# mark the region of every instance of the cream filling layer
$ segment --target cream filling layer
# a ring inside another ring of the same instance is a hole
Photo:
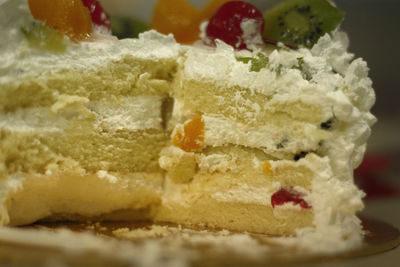
[[[96,103],[92,102],[87,105],[97,116],[96,121],[96,126],[99,127],[104,126],[113,130],[129,130],[133,131],[147,129],[156,129],[161,130],[161,122],[162,124],[161,113],[162,97],[158,96],[142,96],[140,97],[126,97],[119,103],[112,103],[107,105],[100,103]]]
[[[57,102],[50,107],[45,107],[20,109],[12,113],[6,113],[0,114],[0,129],[16,132],[32,131],[51,132],[62,131],[73,124],[93,123],[93,127],[97,129],[104,128],[114,131],[123,130],[128,130],[133,131],[151,129],[162,130],[161,121],[162,123],[161,114],[162,97],[158,96],[150,96],[128,97],[123,98],[118,102],[107,103],[91,102],[88,99],[76,96],[61,96]]]
[[[225,191],[218,191],[214,192],[211,196],[218,201],[225,202],[239,202],[249,204],[258,204],[262,205],[271,206],[271,197],[274,193],[280,189],[281,185],[277,182],[268,187],[255,187],[248,184],[244,184],[228,189]]]
[[[231,144],[260,149],[267,153],[273,154],[282,152],[291,153],[296,153],[300,151],[307,151],[314,150],[318,147],[318,143],[322,140],[330,137],[330,133],[322,130],[314,125],[300,122],[297,122],[291,125],[278,125],[274,123],[268,123],[262,126],[254,127],[246,125],[245,124],[211,116],[202,115],[205,125],[205,137],[204,144],[207,146],[222,146],[227,144]],[[283,148],[279,148],[279,144],[284,140],[287,142]]]

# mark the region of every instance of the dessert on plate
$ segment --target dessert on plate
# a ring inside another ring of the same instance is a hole
[[[177,43],[172,35],[165,35],[154,30],[142,33],[138,39],[117,39],[109,34],[109,19],[96,1],[75,1],[7,0],[0,3],[0,21],[2,37],[0,44],[0,219],[1,225],[24,225],[40,220],[149,220],[282,236],[304,237],[305,242],[323,241],[334,249],[356,247],[362,240],[362,230],[356,212],[363,208],[362,193],[353,183],[353,171],[361,162],[375,117],[369,112],[375,100],[366,63],[347,51],[349,38],[339,27],[344,13],[325,0],[288,1],[263,14],[250,4],[240,1],[226,2],[202,26],[201,39],[190,45]]]

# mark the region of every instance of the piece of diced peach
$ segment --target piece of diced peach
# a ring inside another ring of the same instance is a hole
[[[176,146],[187,152],[193,152],[198,151],[202,149],[204,144],[204,136],[205,124],[203,119],[201,115],[197,115],[192,119],[188,122],[184,124],[183,132],[176,132],[172,138],[172,143]]]
[[[76,41],[82,40],[90,36],[93,30],[91,16],[88,8],[83,5],[82,1],[74,0],[28,0],[29,6],[33,17],[38,20],[45,22],[46,26],[56,29],[61,33],[67,35],[71,40]]]

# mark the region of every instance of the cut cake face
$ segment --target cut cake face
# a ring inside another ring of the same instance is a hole
[[[20,29],[35,23],[26,0],[3,1],[0,7],[0,31],[5,38],[0,42],[0,51],[6,63],[0,65],[0,219],[1,225],[24,225],[40,220],[83,220],[87,218],[102,220],[151,220],[276,235],[305,237],[304,245],[313,240],[326,241],[340,249],[353,247],[361,243],[362,229],[355,213],[363,208],[362,194],[353,183],[353,169],[361,163],[374,118],[370,111],[375,99],[365,62],[348,53],[348,40],[346,34],[337,29],[324,35],[310,48],[289,49],[285,47],[258,46],[255,50],[238,50],[217,39],[214,47],[199,43],[191,46],[177,44],[172,36],[165,36],[152,30],[144,33],[137,39],[117,40],[109,36],[97,34],[90,40],[68,44],[64,52],[40,50],[31,46]]]

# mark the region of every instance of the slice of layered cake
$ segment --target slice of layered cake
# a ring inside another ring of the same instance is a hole
[[[173,96],[175,100],[174,110],[170,126],[173,130],[170,146],[161,151],[160,166],[167,171],[164,198],[156,219],[215,226],[223,225],[231,229],[278,235],[290,235],[312,227],[325,234],[329,233],[338,238],[360,232],[359,222],[354,214],[363,208],[362,194],[353,183],[353,170],[360,163],[366,147],[366,141],[370,133],[370,126],[376,119],[368,112],[375,100],[365,63],[361,59],[353,60],[353,55],[347,52],[348,40],[344,33],[336,30],[320,38],[312,48],[293,48],[297,43],[288,41],[279,49],[245,50],[235,51],[234,47],[246,47],[245,43],[224,34],[220,13],[226,16],[239,5],[241,10],[249,8],[247,3],[227,3],[210,21],[205,31],[208,37],[215,35],[227,43],[216,41],[216,48],[208,49],[201,47],[188,49],[178,71],[179,84],[174,87]],[[269,12],[265,16],[274,16],[276,12],[301,14],[294,11],[292,5],[299,1],[292,1]],[[259,29],[263,22],[257,24],[257,12],[248,11],[254,16],[255,25],[247,29],[250,36]],[[307,1],[311,10],[317,13],[311,1]]]
[[[289,1],[263,15],[250,4],[235,1],[223,5],[203,27],[203,40],[193,45],[179,45],[172,37],[149,31],[134,39],[117,40],[108,35],[69,28],[60,35],[60,29],[34,11],[39,0],[4,1],[0,6],[0,23],[4,38],[0,44],[0,50],[5,63],[0,65],[0,205],[1,224],[21,225],[44,219],[150,220],[266,234],[304,237],[308,240],[323,240],[337,248],[353,247],[361,242],[362,230],[355,213],[363,208],[362,194],[353,183],[353,169],[361,163],[374,118],[369,111],[375,100],[366,63],[347,52],[348,37],[337,28],[343,17],[343,13],[324,0]],[[309,31],[295,32],[299,16]],[[90,17],[84,6],[79,6],[81,19]],[[57,4],[49,4],[49,10],[57,10]]]
[[[2,187],[1,194],[2,211],[0,216],[2,224],[20,225],[30,223],[49,216],[59,218],[90,217],[125,209],[146,209],[150,204],[160,202],[162,189],[163,173],[158,164],[159,151],[169,143],[169,134],[166,130],[162,110],[168,107],[173,76],[176,69],[180,48],[173,38],[150,32],[143,34],[141,39],[119,41],[111,36],[92,33],[82,41],[71,41],[43,23],[33,18],[35,5],[39,5],[39,17],[46,7],[40,1],[7,1],[1,5],[1,25],[4,36],[1,46],[2,56],[0,87],[1,133],[0,150]],[[52,14],[72,1],[56,1],[48,7]],[[67,29],[75,34],[75,29]],[[81,2],[81,9],[86,9]],[[90,13],[86,13],[90,21]]]

